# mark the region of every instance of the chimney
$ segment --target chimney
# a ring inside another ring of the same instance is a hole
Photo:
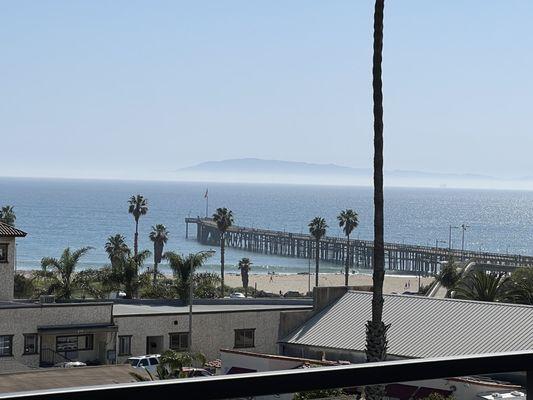
[[[325,286],[321,287],[315,287],[313,291],[313,313],[316,314],[341,297],[350,290],[357,290],[357,287],[351,286],[332,286],[328,287]]]

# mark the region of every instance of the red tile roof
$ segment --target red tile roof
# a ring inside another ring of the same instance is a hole
[[[24,232],[14,227],[9,225],[2,222],[0,222],[0,237],[24,237],[27,235],[26,232]]]

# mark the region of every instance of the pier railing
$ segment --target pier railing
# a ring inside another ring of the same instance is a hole
[[[324,367],[229,375],[201,378],[181,379],[73,388],[68,388],[21,393],[0,394],[0,399],[55,400],[92,400],[98,398],[129,399],[155,398],[162,399],[203,399],[201,400],[248,398],[261,395],[274,395],[324,389],[361,387],[375,385],[385,385],[393,383],[499,373],[526,372],[526,392],[530,397],[533,393],[533,351],[426,359],[417,359]]]
[[[449,260],[451,256],[456,260],[474,260],[486,265],[495,267],[500,266],[503,270],[515,268],[519,266],[533,266],[533,256],[525,256],[513,254],[505,254],[467,250],[463,250],[408,244],[385,243],[385,267],[390,270],[414,272],[421,274],[436,273],[442,261]],[[236,226],[231,226],[225,234],[226,246],[248,251],[274,255],[310,259],[314,259],[317,245],[316,240],[308,234],[279,231]],[[351,269],[371,269],[373,257],[373,241],[351,239],[332,237],[327,236],[320,240],[318,244],[320,257],[323,261],[340,264],[344,264],[348,258]],[[202,244],[219,246],[220,240],[220,234],[214,221],[207,218],[186,218],[186,236],[189,237],[189,224],[196,225],[196,239]]]

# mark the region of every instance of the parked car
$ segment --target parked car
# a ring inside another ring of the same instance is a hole
[[[61,362],[54,365],[54,367],[64,368],[68,368],[83,367],[87,366],[87,364],[83,362],[77,361],[69,361],[67,362]]]
[[[245,298],[245,295],[243,293],[237,292],[233,292],[235,293],[231,293],[229,297],[232,298]]]
[[[188,377],[199,377],[208,376],[212,376],[214,375],[210,372],[202,368],[198,368],[187,367],[183,368],[184,373],[186,373]]]
[[[284,295],[285,298],[294,297],[302,297],[302,294],[300,292],[296,291],[287,291]]]
[[[128,363],[134,368],[142,368],[154,375],[157,371],[157,366],[159,365],[161,354],[150,354],[152,355],[147,355],[131,357],[126,360],[126,363]]]

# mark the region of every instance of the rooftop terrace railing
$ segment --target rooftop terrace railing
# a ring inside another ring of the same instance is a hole
[[[77,400],[90,400],[107,398],[118,399],[223,399],[297,392],[313,390],[373,385],[487,374],[526,371],[526,390],[529,394],[533,393],[533,351],[518,352],[478,355],[442,358],[405,360],[302,369],[218,376],[204,378],[184,379],[73,388],[9,394],[0,394],[0,399],[62,400],[66,399]]]

